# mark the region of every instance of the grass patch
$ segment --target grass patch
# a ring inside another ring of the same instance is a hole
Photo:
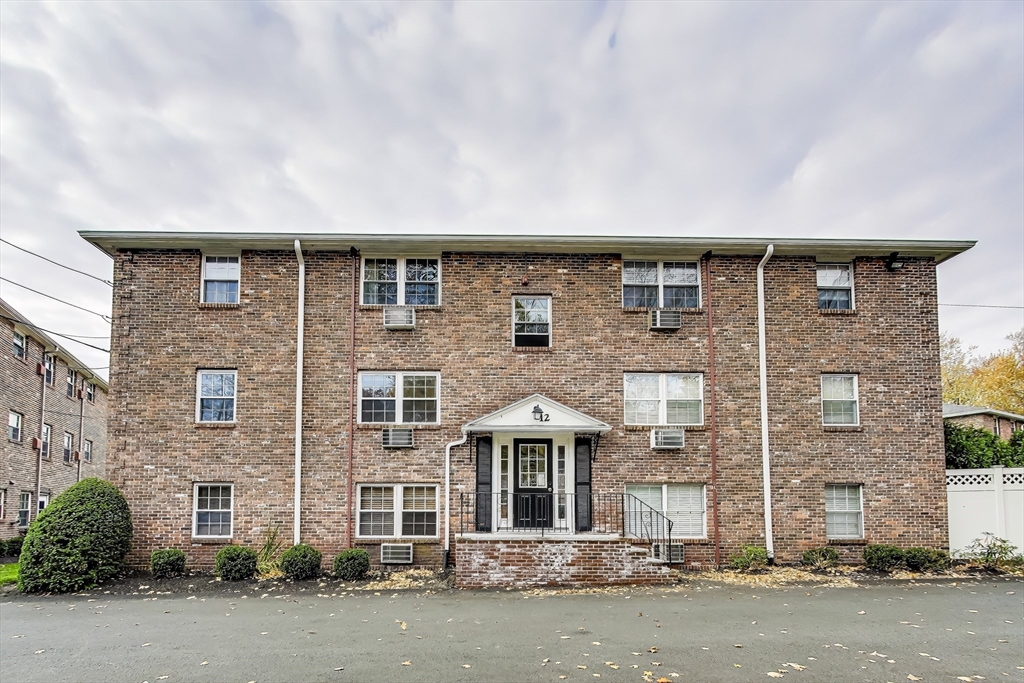
[[[0,565],[0,586],[17,583],[18,579],[18,573],[19,565],[16,563],[6,564]]]

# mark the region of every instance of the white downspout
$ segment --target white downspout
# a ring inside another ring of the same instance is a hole
[[[451,470],[450,468],[451,450],[452,448],[466,443],[469,434],[463,431],[461,439],[451,442],[446,445],[445,456],[445,524],[444,547],[444,568],[447,569],[449,565],[450,549],[450,477]]]
[[[303,397],[304,324],[304,316],[305,264],[300,243],[297,238],[294,242],[294,248],[298,263],[298,298],[297,331],[296,387],[295,410],[294,439],[295,446],[294,481],[294,501],[293,544],[300,544],[301,502],[302,433]]]
[[[763,488],[764,498],[765,539],[768,558],[774,558],[774,546],[772,516],[770,465],[767,378],[766,355],[764,266],[774,253],[774,244],[769,244],[764,256],[758,265],[757,273],[758,323],[760,404]]]

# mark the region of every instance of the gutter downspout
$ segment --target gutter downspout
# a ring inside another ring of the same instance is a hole
[[[461,439],[456,440],[451,442],[446,445],[445,454],[445,528],[443,562],[443,569],[447,570],[450,565],[450,475],[451,470],[450,466],[451,452],[452,448],[466,443],[468,439],[468,433],[463,430]]]
[[[715,360],[712,309],[712,285],[710,273],[710,260],[712,252],[710,250],[704,255],[705,273],[705,285],[707,296],[707,318],[709,349],[710,441],[711,463],[711,479],[713,526],[715,558],[715,567],[721,567],[721,547],[719,525],[719,511],[717,489],[717,434],[715,388]]]
[[[769,243],[765,254],[757,267],[758,338],[759,346],[760,421],[761,425],[762,465],[764,501],[765,542],[769,560],[774,559],[774,546],[772,518],[769,436],[766,354],[764,273],[764,266],[773,255],[774,245]]]
[[[355,382],[356,304],[358,296],[358,288],[360,257],[360,251],[353,246],[350,250],[353,264],[352,269],[352,279],[350,325],[350,358],[349,366],[350,388],[350,399],[347,464],[347,501],[346,548],[352,547],[352,528],[354,521],[354,497],[353,474],[354,440],[356,400],[355,394],[356,388]]]
[[[85,391],[83,387],[79,400],[80,406],[78,445],[77,470],[76,481],[81,481],[82,467],[82,457],[84,450],[84,417]]]
[[[297,342],[296,375],[295,417],[294,430],[295,456],[294,469],[294,507],[293,530],[293,545],[300,544],[301,507],[302,444],[304,344],[305,266],[300,240],[296,239],[294,243],[294,249],[298,264]]]
[[[40,414],[39,433],[40,447],[37,456],[35,479],[35,500],[30,505],[28,519],[30,522],[37,517],[39,510],[39,503],[41,491],[41,474],[43,457],[45,412],[46,388],[46,358],[48,354],[44,346],[43,357],[43,372],[41,375]],[[54,363],[54,373],[56,370],[56,363]]]

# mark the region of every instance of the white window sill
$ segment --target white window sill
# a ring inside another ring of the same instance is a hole
[[[506,532],[484,533],[473,533],[457,534],[456,539],[488,541],[514,541],[518,540],[529,541],[610,541],[623,539],[622,534],[580,533],[568,533],[551,531],[551,533],[542,534],[538,533],[514,533]]]
[[[222,429],[232,429],[236,427],[237,423],[235,422],[195,422],[195,428]]]

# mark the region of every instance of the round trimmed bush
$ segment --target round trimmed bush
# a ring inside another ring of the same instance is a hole
[[[298,544],[285,551],[280,557],[280,567],[287,577],[294,580],[306,580],[318,577],[321,571],[322,553],[311,546],[306,544]]]
[[[801,561],[803,565],[818,570],[828,569],[836,566],[839,561],[839,556],[838,552],[835,548],[827,546],[809,549],[803,553]]]
[[[158,579],[167,578],[184,575],[186,566],[186,555],[181,549],[171,548],[170,549],[154,550],[151,556],[151,570],[154,577]]]
[[[905,559],[905,554],[903,550],[896,546],[883,544],[872,544],[866,546],[863,553],[866,566],[870,569],[887,572],[897,568],[903,564]]]
[[[76,483],[53,500],[30,526],[20,554],[19,587],[22,592],[45,592],[64,593],[88,588],[114,577],[123,570],[125,557],[130,549],[133,531],[130,509],[121,492],[108,482],[93,477]]]
[[[370,566],[369,554],[364,550],[359,548],[350,548],[337,555],[334,561],[333,566],[335,575],[344,580],[349,581],[354,581],[364,579],[369,570]]]
[[[257,554],[255,550],[244,546],[228,545],[221,549],[217,554],[215,560],[215,571],[223,580],[234,581],[251,579],[255,576],[257,564]]]

